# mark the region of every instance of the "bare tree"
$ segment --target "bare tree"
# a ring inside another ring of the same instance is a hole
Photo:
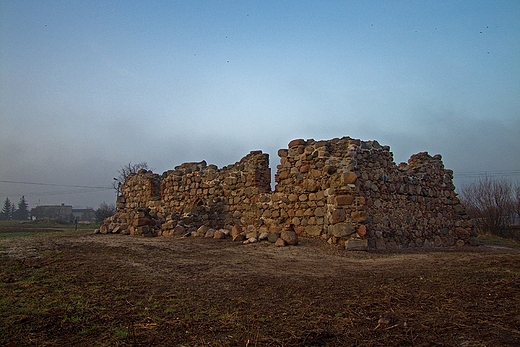
[[[496,235],[503,236],[507,236],[507,229],[513,224],[515,211],[512,185],[510,181],[502,179],[501,180],[485,177],[461,189],[460,197],[468,212],[472,218],[474,218],[481,233],[489,232]]]
[[[96,211],[95,209],[95,214],[96,222],[101,223],[107,218],[111,216],[116,212],[116,207],[112,204],[108,204],[104,202],[100,204],[98,209]]]
[[[124,183],[127,177],[131,174],[136,174],[139,170],[143,169],[147,170],[151,170],[148,165],[147,162],[140,162],[136,164],[132,164],[130,161],[128,164],[121,166],[121,168],[117,171],[118,173],[118,177],[114,178],[113,185],[113,187],[117,192],[119,196],[120,185]]]

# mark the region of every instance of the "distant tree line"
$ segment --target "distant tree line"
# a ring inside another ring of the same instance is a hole
[[[13,203],[12,203],[8,197],[5,199],[2,210],[0,212],[0,220],[25,220],[29,219],[30,214],[28,208],[28,204],[23,195],[18,202],[17,206]]]
[[[7,197],[4,202],[2,210],[0,212],[0,220],[25,220],[29,219],[30,215],[28,208],[28,204],[23,196],[22,196],[17,206]],[[142,169],[147,170],[151,169],[146,162],[141,162],[134,164],[131,163],[121,166],[118,172],[118,177],[113,179],[113,187],[119,196],[121,186],[130,174],[135,174]],[[115,213],[116,209],[114,205],[103,202],[95,212],[96,221],[100,223]]]
[[[514,238],[520,241],[520,185],[513,185],[509,180],[486,177],[466,186],[461,189],[460,199],[465,206],[468,213],[474,220],[475,225],[482,234],[488,233],[502,237]]]
[[[23,195],[17,205],[11,202],[8,196],[4,201],[2,209],[0,212],[0,220],[28,220],[30,217],[30,213],[28,208],[28,204]],[[104,202],[99,205],[99,208],[94,211],[95,217],[97,222],[101,223],[107,218],[111,216],[115,213],[116,209],[114,204],[108,204]]]

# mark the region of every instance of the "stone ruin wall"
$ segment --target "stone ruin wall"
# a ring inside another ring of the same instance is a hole
[[[160,175],[144,170],[128,177],[122,186],[116,214],[105,221],[101,228],[102,233],[118,233],[150,236],[197,235],[201,227],[214,230],[229,230],[233,228],[256,233],[278,233],[289,227],[301,236],[318,237],[350,249],[386,249],[416,247],[447,247],[455,245],[474,244],[478,242],[470,220],[454,191],[453,172],[444,168],[440,155],[431,156],[424,152],[413,155],[407,163],[395,164],[389,147],[380,145],[375,141],[363,141],[345,137],[326,141],[296,139],[290,142],[287,149],[279,149],[280,160],[275,177],[276,187],[271,191],[271,173],[268,154],[255,150],[236,163],[219,169],[204,162],[183,164]]]

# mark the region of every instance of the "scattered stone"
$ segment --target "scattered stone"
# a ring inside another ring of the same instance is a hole
[[[231,235],[234,241],[237,237],[237,236],[241,234],[242,232],[242,230],[240,226],[239,225],[235,225],[232,227],[231,234]]]
[[[280,233],[278,232],[272,232],[268,234],[268,241],[272,243],[275,243],[280,237]]]
[[[231,239],[234,241],[240,242],[245,240],[245,235],[243,234],[239,234],[235,236]]]
[[[183,226],[179,225],[177,225],[173,230],[170,235],[173,236],[182,236],[186,234],[186,230]]]
[[[216,232],[214,229],[208,229],[207,232],[206,232],[204,237],[207,238],[214,238],[214,236]]]
[[[197,230],[197,232],[200,236],[201,235],[205,236],[206,234],[210,229],[208,226],[204,225],[200,226]]]
[[[267,240],[269,235],[269,233],[267,232],[263,232],[258,236],[258,240],[260,241]]]
[[[224,239],[226,236],[222,230],[223,229],[215,231],[214,236],[212,236],[216,239]]]
[[[275,243],[275,246],[278,247],[282,247],[286,246],[286,243],[282,238],[278,238]]]
[[[254,231],[246,232],[245,236],[247,240],[248,239],[254,238],[257,239],[258,237],[258,233],[255,229]]]
[[[297,245],[298,243],[298,237],[295,231],[291,230],[285,230],[281,232],[280,237],[287,245]]]

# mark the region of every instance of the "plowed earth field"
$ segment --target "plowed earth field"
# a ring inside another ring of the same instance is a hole
[[[225,240],[194,238],[142,238],[118,235],[96,235],[82,233],[78,235],[49,235],[0,238],[0,346],[465,346],[520,346],[520,253],[517,248],[485,246],[439,250],[411,250],[389,253],[344,252],[319,240],[301,239],[298,246],[278,248],[266,242],[244,245]]]

